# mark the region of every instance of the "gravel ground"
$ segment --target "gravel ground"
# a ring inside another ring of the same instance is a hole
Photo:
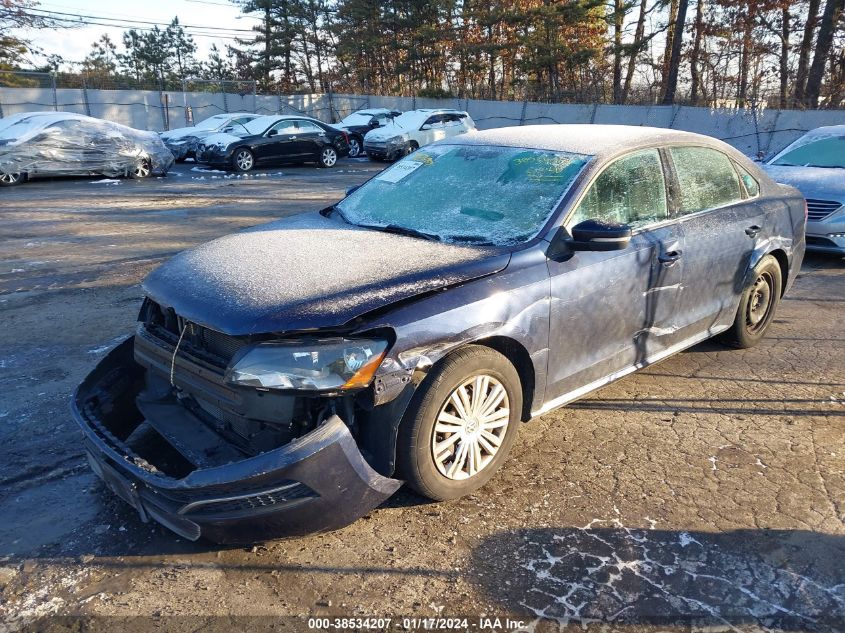
[[[845,630],[845,261],[841,258],[808,256],[799,280],[784,301],[768,338],[757,348],[737,352],[709,342],[634,374],[567,408],[543,416],[523,428],[507,465],[485,489],[465,499],[436,505],[403,490],[365,518],[338,532],[243,549],[184,542],[158,526],[145,524],[100,485],[84,463],[78,433],[67,409],[72,389],[115,342],[131,331],[141,297],[139,282],[150,269],[175,252],[234,230],[298,211],[319,208],[375,173],[382,165],[347,159],[331,170],[292,166],[237,179],[181,164],[168,178],[145,181],[42,181],[0,191],[0,611],[0,631],[89,626],[99,630],[305,629],[308,621],[280,616],[393,617],[390,627],[422,628],[431,622],[402,622],[402,617],[467,617],[470,630],[514,630],[520,621],[544,632],[570,624],[606,630]]]

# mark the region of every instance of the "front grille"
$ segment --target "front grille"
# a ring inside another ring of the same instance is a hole
[[[810,199],[807,199],[808,215],[808,220],[813,221],[819,221],[824,219],[841,207],[843,203],[838,201]]]
[[[180,351],[199,353],[203,356],[210,356],[219,360],[222,366],[227,365],[246,341],[193,323],[189,323],[170,308],[165,309],[148,299],[150,305],[145,322],[145,328],[150,335],[172,347],[176,344],[184,328]]]

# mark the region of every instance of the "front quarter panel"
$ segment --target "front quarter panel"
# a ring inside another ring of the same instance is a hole
[[[358,333],[386,327],[395,332],[396,340],[376,375],[374,386],[375,409],[374,424],[378,428],[368,430],[369,439],[364,442],[375,469],[382,474],[394,471],[396,436],[399,424],[413,394],[436,363],[453,351],[465,345],[501,337],[522,347],[531,360],[528,377],[532,393],[525,405],[526,413],[536,408],[544,399],[549,337],[549,277],[542,243],[513,254],[507,268],[500,272],[399,305],[360,324]]]

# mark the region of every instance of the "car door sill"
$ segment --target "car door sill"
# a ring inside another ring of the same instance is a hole
[[[660,361],[667,357],[684,350],[712,337],[727,329],[730,325],[713,328],[671,346],[652,356],[581,387],[550,400],[531,413],[532,418],[538,416],[565,405],[584,396],[593,391],[640,369]]]

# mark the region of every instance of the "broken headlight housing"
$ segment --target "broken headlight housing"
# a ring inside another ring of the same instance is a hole
[[[337,338],[310,341],[264,342],[247,348],[235,357],[225,373],[226,383],[265,389],[320,391],[356,390],[368,386],[385,355],[388,345],[387,341],[376,339],[354,339]]]

